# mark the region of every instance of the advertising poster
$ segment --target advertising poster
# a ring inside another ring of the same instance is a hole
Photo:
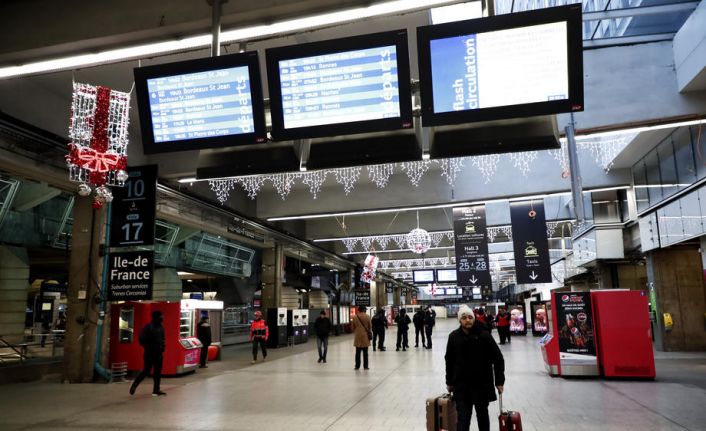
[[[545,335],[548,331],[548,322],[546,306],[543,302],[534,301],[530,303],[531,311],[530,315],[532,324],[531,324],[533,336],[541,336]]]
[[[462,287],[480,288],[487,287],[492,288],[491,277],[489,270],[488,245],[485,205],[478,206],[454,208],[453,214],[457,279],[458,285]]]
[[[527,331],[526,322],[526,317],[525,308],[523,304],[516,304],[512,305],[508,305],[508,310],[510,314],[510,332],[514,335],[526,335]]]
[[[595,365],[597,360],[596,355],[590,292],[556,292],[556,301],[557,307],[555,320],[558,330],[559,340],[559,348],[561,365]]]

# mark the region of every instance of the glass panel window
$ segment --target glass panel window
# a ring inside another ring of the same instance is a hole
[[[660,171],[660,176],[662,183],[662,193],[663,199],[665,199],[678,191],[679,189],[677,185],[678,181],[673,148],[671,138],[667,138],[657,147]]]
[[[662,199],[661,183],[658,158],[656,150],[652,150],[644,159],[646,172],[649,201],[649,206],[659,203]]]
[[[694,152],[688,128],[680,128],[671,135],[675,153],[675,160],[677,168],[678,188],[683,189],[697,180]]]
[[[633,166],[632,171],[635,190],[635,195],[638,213],[649,207],[649,200],[647,186],[647,182],[644,161],[641,160]]]
[[[119,319],[119,342],[122,344],[129,344],[133,342],[134,338],[134,309],[130,307],[121,309]]]

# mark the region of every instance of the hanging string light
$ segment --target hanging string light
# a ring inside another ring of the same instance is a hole
[[[299,174],[287,173],[281,173],[279,174],[273,174],[266,177],[268,179],[272,182],[273,186],[283,201],[289,195],[296,180]]]
[[[417,228],[414,229],[407,234],[406,239],[407,246],[413,253],[418,254],[423,254],[427,252],[431,245],[431,237],[429,233],[425,230],[419,227],[419,213],[417,210],[416,214],[417,222]]]
[[[237,180],[233,179],[226,179],[224,180],[209,180],[208,183],[211,189],[216,195],[217,200],[223,205],[229,198],[230,193],[235,187]]]
[[[358,244],[358,239],[354,238],[348,238],[342,240],[348,252],[353,252],[356,247],[357,242]]]
[[[361,167],[352,167],[350,168],[345,168],[337,169],[333,170],[337,182],[344,186],[344,191],[346,195],[353,191],[354,187],[360,176],[362,169]]]
[[[316,199],[320,191],[322,186],[326,179],[329,172],[328,170],[321,170],[317,171],[312,171],[306,172],[301,174],[302,182],[308,186],[310,192],[314,199]]]
[[[400,163],[401,169],[405,172],[409,179],[412,184],[417,188],[422,178],[429,169],[430,162],[427,160],[422,161],[418,161],[404,162]]]
[[[262,176],[249,176],[245,177],[237,178],[236,181],[238,181],[246,192],[249,198],[253,200],[255,199],[263,185],[266,177]]]
[[[466,158],[462,158],[458,158],[444,159],[437,161],[441,167],[442,172],[441,175],[446,178],[448,184],[453,187],[458,174],[464,166]]]
[[[597,137],[577,138],[577,149],[585,151],[589,151],[596,163],[603,168],[606,173],[611,169],[615,158],[637,135],[637,133],[626,133],[624,134]]]
[[[518,169],[522,174],[523,176],[527,176],[531,169],[531,163],[537,158],[538,152],[536,151],[526,151],[524,152],[510,153],[509,156],[514,168]]]
[[[388,183],[390,177],[394,172],[394,164],[388,163],[389,164],[372,165],[367,167],[368,171],[368,176],[370,181],[374,182],[377,188],[381,189],[385,188]]]
[[[490,154],[486,155],[475,156],[470,158],[471,164],[479,170],[484,180],[484,184],[488,184],[493,177],[495,175],[500,158],[500,154]]]

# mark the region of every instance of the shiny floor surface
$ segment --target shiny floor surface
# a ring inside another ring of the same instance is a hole
[[[164,379],[162,387],[169,395],[156,398],[151,396],[151,380],[145,380],[134,397],[129,395],[127,383],[69,385],[47,380],[43,382],[0,386],[0,430],[258,430],[425,430],[425,398],[444,392],[444,351],[447,334],[458,325],[455,320],[440,320],[434,334],[434,350],[417,349],[395,352],[393,339],[394,330],[388,331],[387,352],[370,352],[370,371],[354,371],[352,336],[331,337],[327,364],[316,362],[315,341],[294,347],[274,350],[266,361],[251,365],[248,345],[225,348],[225,360],[212,363],[209,368],[185,377]],[[706,353],[658,353],[658,379],[654,381],[608,381],[600,379],[575,379],[553,378],[546,375],[536,337],[516,337],[512,344],[502,346],[507,368],[505,407],[522,412],[524,430],[693,430],[706,430],[706,389],[701,383],[706,381]],[[490,405],[491,418],[497,416],[497,402]],[[490,429],[498,430],[497,420],[493,418]],[[477,429],[474,416],[471,429]]]

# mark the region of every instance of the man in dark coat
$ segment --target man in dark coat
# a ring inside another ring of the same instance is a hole
[[[404,352],[409,347],[408,342],[408,329],[410,324],[412,323],[404,308],[400,308],[400,314],[394,319],[398,326],[397,335],[396,350],[399,351],[401,347]]]
[[[475,322],[474,312],[465,304],[459,307],[458,316],[461,326],[449,334],[445,357],[446,367],[446,382],[448,390],[453,393],[457,411],[457,431],[469,431],[472,414],[472,410],[475,406],[478,425],[480,431],[490,431],[490,423],[488,409],[489,402],[497,400],[495,390],[502,394],[505,380],[504,371],[504,361],[501,351],[488,331]]]
[[[415,347],[418,347],[420,334],[421,334],[422,343],[422,347],[426,347],[425,338],[424,317],[424,311],[421,306],[416,312],[413,317],[413,321],[415,329]]]
[[[200,368],[207,368],[206,361],[207,363],[208,350],[210,345],[212,341],[212,337],[210,324],[208,316],[203,316],[200,321],[197,327],[197,337],[202,344],[202,347],[200,357]]]
[[[318,362],[321,363],[321,362],[326,363],[327,350],[329,333],[330,333],[332,325],[330,319],[326,316],[326,312],[322,310],[319,317],[316,320],[314,324],[314,328],[317,338],[317,348],[319,357]]]
[[[165,336],[164,329],[162,325],[163,317],[161,311],[156,310],[152,312],[152,318],[151,322],[144,326],[139,335],[139,341],[144,349],[144,368],[136,378],[130,388],[130,394],[133,395],[141,381],[150,374],[150,370],[153,370],[153,389],[152,396],[163,396],[167,394],[161,391],[160,386],[162,365],[163,361],[163,354],[165,347]]]
[[[386,349],[384,346],[385,336],[385,332],[388,326],[387,320],[384,309],[380,308],[372,319],[372,327],[373,337],[372,341],[373,351],[377,350],[376,349],[376,341],[377,343],[377,348],[381,351],[385,351]]]
[[[436,312],[432,308],[431,306],[428,306],[424,317],[424,324],[426,336],[426,349],[432,349],[432,335],[433,329],[435,325]]]

